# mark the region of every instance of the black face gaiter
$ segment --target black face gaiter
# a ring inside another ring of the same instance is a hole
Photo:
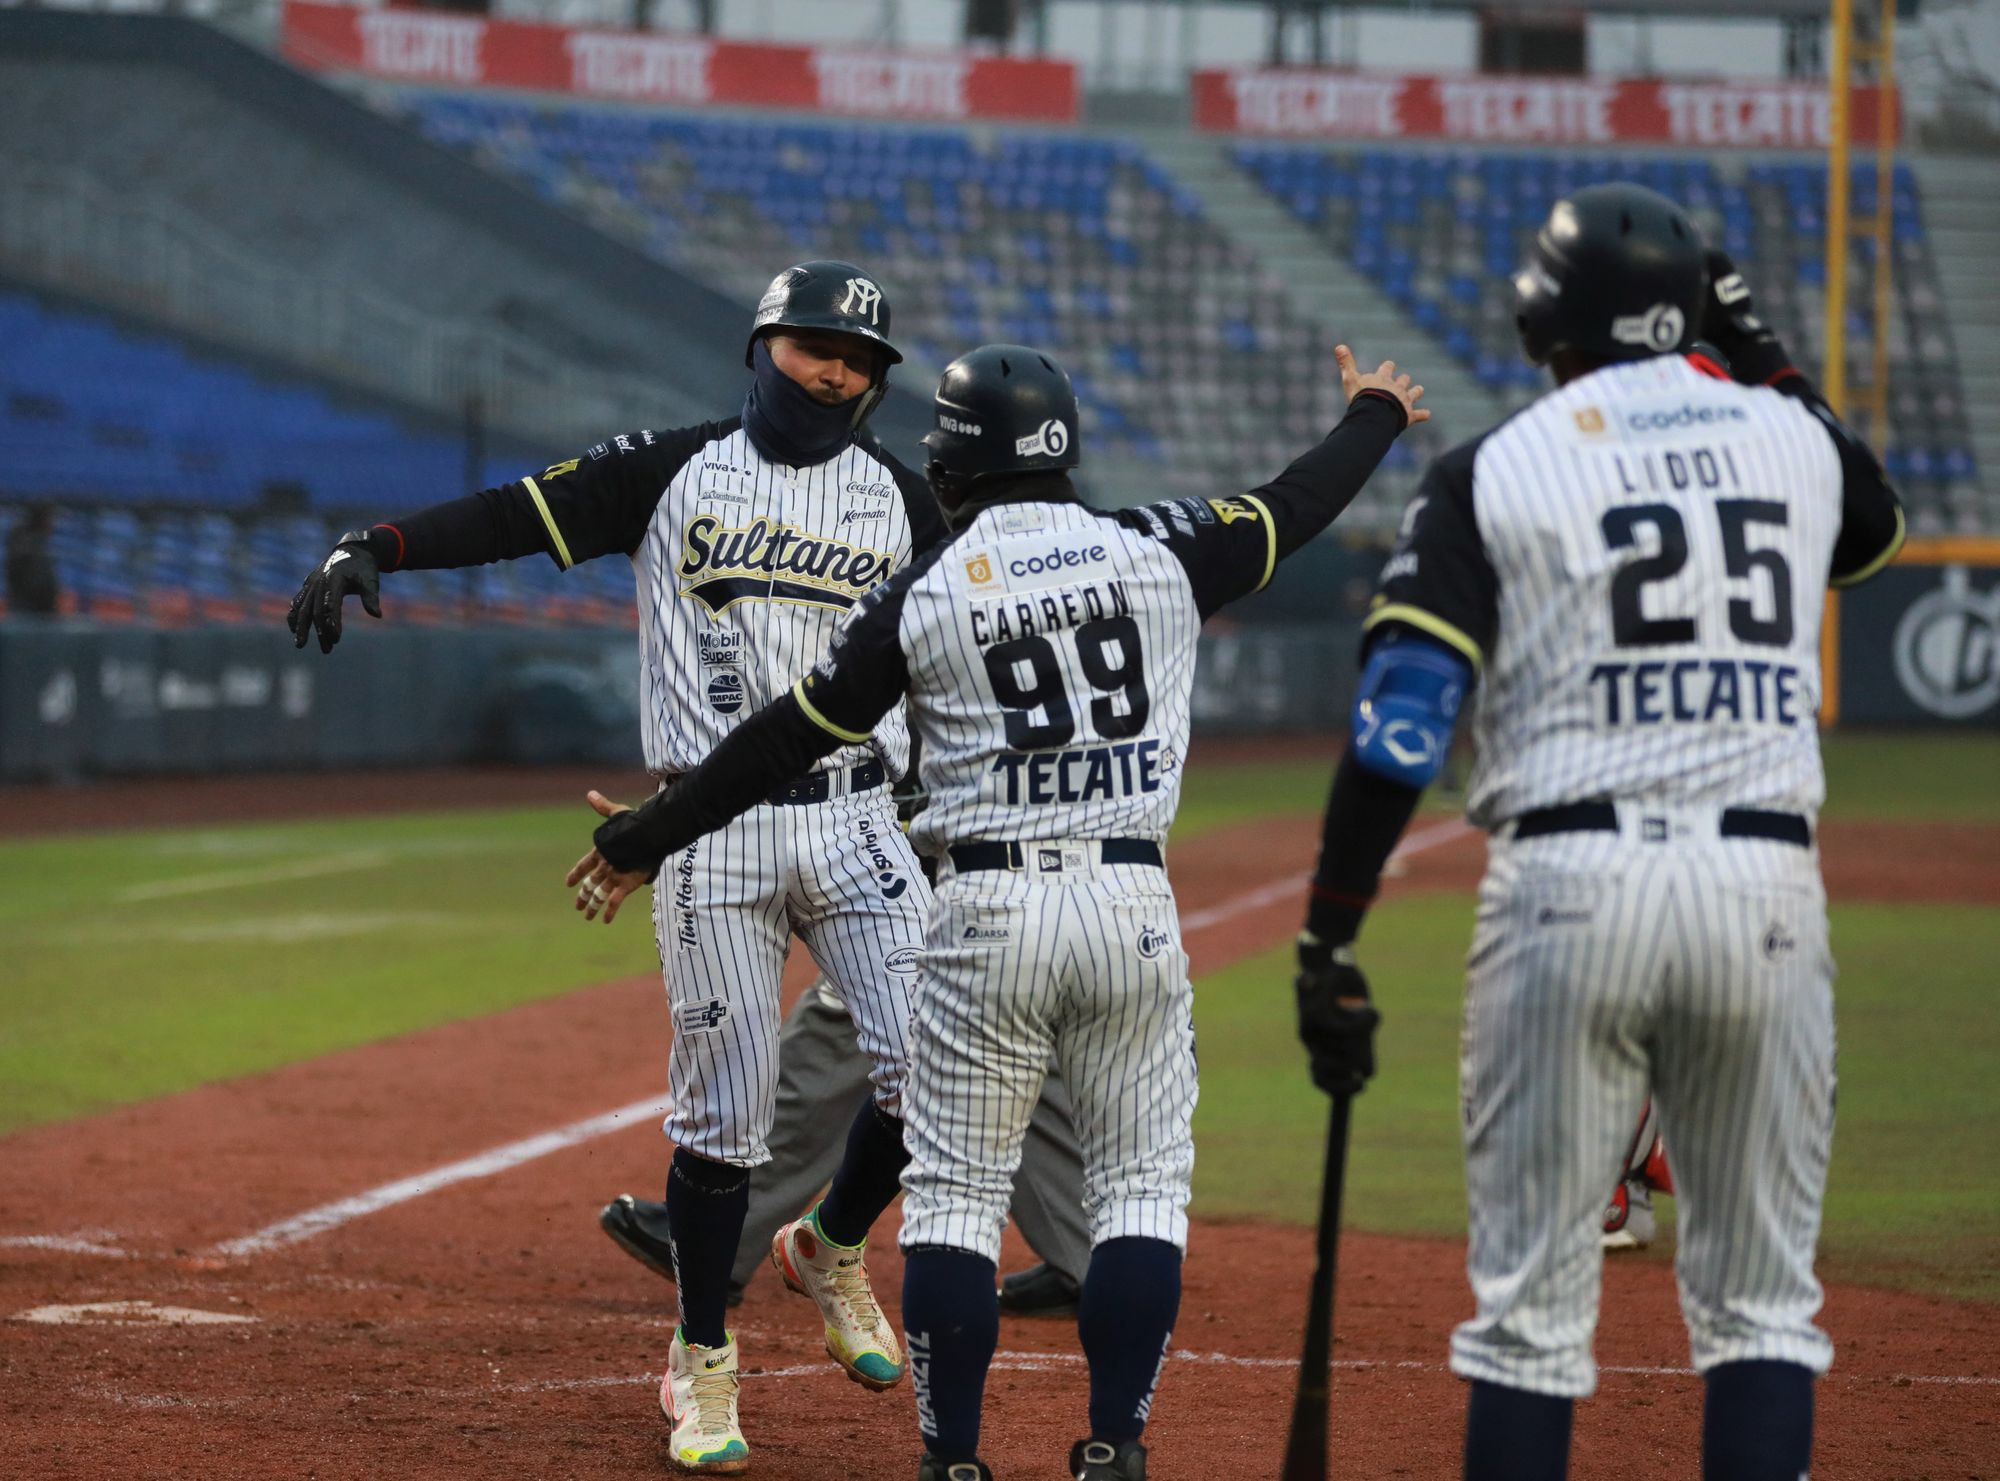
[[[831,406],[819,402],[775,365],[765,340],[760,338],[753,347],[753,378],[742,411],[743,426],[757,452],[768,461],[794,467],[815,466],[836,457],[851,441],[857,409],[867,400],[868,392],[849,402]]]

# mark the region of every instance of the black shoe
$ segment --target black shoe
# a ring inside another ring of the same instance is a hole
[[[665,1203],[638,1199],[628,1194],[621,1194],[601,1211],[598,1221],[606,1234],[630,1255],[670,1282],[676,1280]],[[745,1287],[731,1280],[725,1304],[731,1308],[741,1306]]]
[[[1079,1284],[1057,1268],[1045,1263],[1004,1277],[999,1286],[999,1308],[1003,1313],[1025,1316],[1049,1317],[1073,1315],[1077,1310],[1080,1293]]]
[[[983,1461],[973,1460],[948,1463],[933,1455],[927,1453],[921,1458],[917,1481],[993,1481],[992,1474]]]
[[[1068,1472],[1075,1481],[1145,1481],[1147,1451],[1140,1442],[1133,1440],[1115,1443],[1094,1439],[1077,1442],[1070,1451]]]

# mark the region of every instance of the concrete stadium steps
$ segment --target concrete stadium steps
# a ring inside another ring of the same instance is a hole
[[[1446,352],[1442,344],[1385,298],[1380,288],[1340,259],[1256,184],[1230,157],[1234,139],[1177,129],[1131,131],[1144,148],[1200,199],[1209,219],[1250,250],[1285,284],[1302,316],[1341,336],[1367,365],[1395,357],[1401,369],[1416,370],[1439,433],[1447,445],[1473,436],[1504,415],[1508,406],[1485,389]]]
[[[2000,249],[2000,169],[1992,160],[1969,156],[1913,156],[1911,161],[1922,187],[1925,216],[1950,321],[1989,527],[2000,525],[2000,277],[1994,273],[1993,254]]]

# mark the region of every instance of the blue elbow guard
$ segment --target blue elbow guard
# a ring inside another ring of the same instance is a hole
[[[1426,638],[1398,632],[1385,637],[1374,646],[1362,676],[1352,715],[1352,750],[1357,762],[1380,776],[1421,790],[1434,780],[1448,755],[1454,726],[1472,676],[1470,665],[1456,652]]]

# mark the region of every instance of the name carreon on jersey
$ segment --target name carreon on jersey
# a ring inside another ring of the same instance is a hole
[[[1177,805],[1179,753],[1185,748],[1197,613],[1179,562],[1159,543],[1079,506],[1035,504],[986,509],[910,591],[900,619],[912,663],[937,663],[976,676],[973,684],[912,686],[937,742],[926,750],[922,772],[933,803],[912,828],[922,847],[981,838],[1028,839],[1163,835]]]

